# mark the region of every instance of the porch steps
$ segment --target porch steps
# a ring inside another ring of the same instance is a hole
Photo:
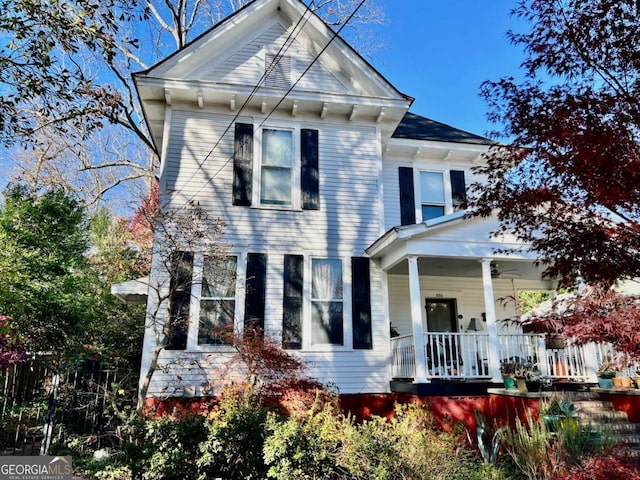
[[[579,409],[577,416],[582,425],[589,425],[594,429],[601,432],[605,439],[610,439],[611,443],[616,444],[624,451],[633,456],[640,456],[640,424],[629,422],[628,416],[626,412],[615,410],[612,402],[600,400],[598,394],[594,392],[589,395],[582,395],[576,398],[572,395],[570,395],[575,406]]]

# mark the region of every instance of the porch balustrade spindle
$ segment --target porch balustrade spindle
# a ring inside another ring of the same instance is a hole
[[[499,354],[500,361],[521,361],[535,364],[543,376],[552,380],[563,379],[586,382],[596,382],[596,370],[598,365],[608,358],[614,361],[620,357],[608,344],[590,344],[577,346],[569,342],[564,348],[554,349],[546,347],[544,334],[499,334],[500,349]],[[489,364],[490,340],[488,333],[467,332],[463,333],[447,332],[431,332],[423,334],[425,364],[421,370],[428,371],[428,378],[483,380],[488,380],[492,377]],[[416,373],[415,356],[415,344],[413,334],[391,338],[392,374],[393,378],[404,379],[413,379]],[[633,375],[640,365],[631,365],[622,370],[628,375]]]

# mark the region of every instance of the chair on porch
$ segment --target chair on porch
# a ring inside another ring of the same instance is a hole
[[[460,346],[454,337],[429,337],[425,346],[426,350],[426,356],[428,369],[432,376],[439,377],[446,377],[457,376],[462,375],[463,357],[460,353]]]

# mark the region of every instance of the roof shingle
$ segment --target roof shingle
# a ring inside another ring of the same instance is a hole
[[[463,143],[482,145],[496,145],[495,141],[470,133],[410,112],[407,112],[393,134],[392,138],[401,138],[419,140],[440,141],[444,142]]]

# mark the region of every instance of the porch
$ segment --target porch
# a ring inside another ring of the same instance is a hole
[[[414,334],[404,335],[391,338],[391,377],[396,380],[410,380],[417,383],[427,383],[434,380],[501,382],[500,364],[506,361],[520,361],[534,363],[544,378],[553,381],[567,381],[577,383],[597,383],[596,373],[600,362],[612,353],[609,345],[592,343],[582,346],[573,345],[569,342],[564,348],[549,348],[545,334],[499,333],[495,342],[489,333],[477,332],[424,332],[422,342],[414,342]],[[423,343],[423,355],[416,355],[416,343]],[[424,377],[416,373],[422,371],[427,372]],[[420,360],[424,363],[416,365]]]

